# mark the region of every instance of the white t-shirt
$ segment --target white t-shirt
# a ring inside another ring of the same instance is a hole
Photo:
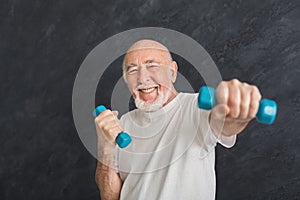
[[[121,121],[125,132],[128,132],[132,138],[131,144],[127,148],[117,150],[116,159],[116,167],[123,182],[120,197],[121,200],[134,200],[141,199],[145,200],[170,199],[186,199],[184,200],[197,199],[210,200],[215,199],[215,154],[214,148],[217,142],[228,148],[235,144],[236,137],[225,137],[217,138],[211,130],[208,121],[209,111],[203,110],[198,108],[197,94],[179,93],[172,101],[160,110],[153,112],[145,112],[138,109],[132,111],[122,116]]]

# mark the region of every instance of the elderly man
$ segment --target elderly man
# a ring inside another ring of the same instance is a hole
[[[222,81],[215,90],[218,103],[211,111],[202,110],[197,107],[197,94],[178,93],[173,85],[176,79],[178,66],[176,62],[172,60],[170,53],[166,47],[154,40],[140,40],[132,45],[127,52],[123,64],[123,77],[135,101],[137,109],[123,115],[120,120],[116,119],[119,112],[107,110],[103,112],[94,119],[98,135],[98,154],[99,160],[96,172],[96,180],[102,199],[124,199],[128,200],[135,199],[200,199],[207,200],[215,198],[215,153],[214,149],[217,143],[229,148],[234,145],[236,137],[248,124],[254,118],[259,106],[261,96],[257,87],[239,81],[235,79],[230,81]],[[128,132],[132,137],[132,143],[123,150],[115,147],[115,139],[122,130]]]

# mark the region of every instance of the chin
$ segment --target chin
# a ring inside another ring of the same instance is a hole
[[[163,103],[157,100],[153,102],[146,102],[137,97],[135,100],[135,104],[137,108],[147,112],[153,112],[158,110],[163,107]]]
[[[140,98],[138,94],[135,99],[135,103],[136,107],[146,112],[153,112],[158,110],[161,109],[168,100],[170,95],[164,95],[159,89],[157,98],[153,101],[149,102],[144,101],[141,99]]]

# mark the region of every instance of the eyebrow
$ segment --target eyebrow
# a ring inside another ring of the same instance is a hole
[[[145,64],[152,63],[158,63],[160,62],[153,60],[155,59],[149,59],[151,60],[147,60],[146,59]]]
[[[154,59],[151,59],[147,60],[143,63],[147,64],[152,63],[156,63],[160,64],[160,62],[154,60]],[[131,67],[133,67],[138,66],[136,64],[132,63],[126,65],[127,69]]]

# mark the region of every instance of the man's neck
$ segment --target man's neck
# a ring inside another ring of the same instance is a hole
[[[163,108],[165,106],[173,100],[178,94],[178,92],[174,89],[171,93],[170,97],[169,98],[166,103],[163,104]]]

